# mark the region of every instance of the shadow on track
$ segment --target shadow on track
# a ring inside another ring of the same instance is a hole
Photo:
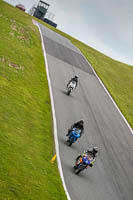
[[[64,139],[66,138],[59,138],[59,141],[63,144],[65,145],[69,148],[76,151],[79,151],[78,144],[77,145],[75,141],[74,145],[73,143],[71,147],[69,146],[68,147],[67,139],[68,138]]]
[[[69,97],[73,97],[71,93],[69,96],[68,96],[67,91],[66,91],[59,89],[61,93],[62,93],[66,95]]]
[[[69,172],[72,176],[73,179],[75,176],[75,180],[78,179],[82,181],[80,182],[84,181],[82,182],[86,182],[86,184],[91,183],[92,185],[93,181],[94,181],[92,176],[91,175],[91,171],[89,175],[89,172],[86,171],[90,169],[87,169],[81,172],[80,174],[76,175],[74,172],[74,167],[73,169],[74,163],[71,164],[73,165],[68,164],[68,162],[65,162],[64,165],[66,170],[69,171]]]

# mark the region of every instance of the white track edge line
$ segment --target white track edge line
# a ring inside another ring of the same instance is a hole
[[[97,78],[104,89],[108,95],[109,97],[112,101],[114,105],[117,109],[123,119],[131,132],[133,135],[133,130],[130,126],[128,122],[120,110],[118,106],[114,100],[109,92],[102,81],[101,80],[92,66],[87,59],[82,53],[80,50],[79,48],[79,50],[81,54],[85,59],[90,66]],[[76,48],[78,49],[77,46]]]
[[[59,154],[59,147],[57,133],[57,126],[56,119],[55,110],[53,96],[51,83],[49,74],[48,65],[46,54],[45,48],[44,46],[44,42],[41,30],[38,24],[34,21],[33,22],[38,28],[41,36],[42,46],[44,58],[45,58],[46,70],[48,82],[50,94],[51,103],[52,107],[53,120],[54,130],[54,134],[55,146],[57,157],[57,161],[58,167],[60,174],[60,175],[64,189],[68,200],[71,200],[70,196],[67,189],[64,178],[63,173],[61,162]]]

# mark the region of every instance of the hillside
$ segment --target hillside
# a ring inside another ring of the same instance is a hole
[[[31,199],[33,200],[42,199],[52,200],[66,199],[63,187],[60,178],[56,162],[52,165],[50,161],[54,153],[54,144],[52,130],[52,125],[51,108],[48,87],[40,39],[40,35],[37,27],[32,24],[32,18],[25,13],[1,1],[0,2],[0,36],[1,40],[0,45],[0,119],[0,199],[3,200],[8,199],[12,200],[19,199],[27,200]]]
[[[66,198],[60,178],[57,166],[57,163],[51,164],[50,160],[54,154],[54,146],[52,124],[51,108],[46,74],[44,66],[44,60],[41,46],[40,35],[37,27],[32,24],[32,17],[0,0],[0,36],[1,40],[0,45],[0,125],[0,185],[0,199],[8,199],[12,200],[19,199],[29,200],[27,199],[37,200],[35,199],[65,200]],[[130,124],[133,129],[133,106],[132,102],[133,96],[133,67],[114,60],[108,57],[66,34],[54,28],[39,20],[38,21],[60,34],[68,38],[74,45],[78,47],[92,65],[95,70],[103,82]]]

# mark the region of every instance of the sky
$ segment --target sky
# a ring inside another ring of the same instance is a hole
[[[55,14],[53,22],[57,23],[57,28],[62,31],[70,35],[101,52],[110,57],[114,59],[128,64],[133,65],[133,0],[43,0],[47,3],[50,4],[49,11]],[[26,6],[27,13],[35,2],[36,4],[40,0],[4,0],[13,5],[20,3]]]

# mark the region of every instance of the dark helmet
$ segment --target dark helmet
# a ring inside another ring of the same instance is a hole
[[[84,124],[84,120],[82,119],[78,122],[80,122],[80,124]]]
[[[75,75],[75,78],[78,79],[78,77],[79,76]]]
[[[99,149],[98,147],[93,147],[93,151],[95,154],[98,153]]]
[[[97,147],[93,147],[89,148],[89,149],[84,151],[84,153],[90,154],[91,152],[95,157],[97,153],[98,153],[99,149],[98,147]]]

